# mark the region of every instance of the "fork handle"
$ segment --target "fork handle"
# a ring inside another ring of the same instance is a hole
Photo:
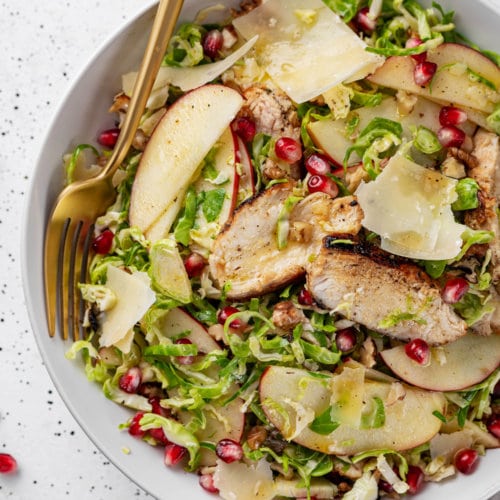
[[[160,0],[144,54],[133,89],[127,112],[125,116],[117,142],[109,159],[98,177],[105,178],[112,176],[118,167],[123,161],[132,143],[135,134],[137,130],[148,99],[165,53],[168,42],[171,37],[184,0]]]

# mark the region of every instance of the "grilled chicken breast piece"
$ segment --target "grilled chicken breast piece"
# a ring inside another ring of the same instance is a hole
[[[240,300],[262,295],[276,290],[304,276],[306,264],[320,251],[323,239],[326,235],[338,232],[355,235],[361,230],[362,210],[353,196],[334,199],[323,193],[313,193],[297,203],[289,214],[289,234],[287,246],[279,250],[277,240],[277,231],[278,219],[286,201],[293,193],[294,183],[288,182],[270,187],[239,207],[235,212],[232,219],[216,238],[212,253],[209,258],[210,273],[219,287],[230,284],[227,297],[233,300]]]
[[[420,338],[432,345],[438,345],[450,342],[464,335],[467,330],[467,325],[453,310],[451,306],[443,302],[439,287],[416,265],[406,260],[381,251],[376,247],[367,243],[351,245],[343,244],[336,244],[334,238],[327,237],[318,257],[307,266],[307,281],[309,290],[320,306],[337,312],[348,319],[365,326],[370,329],[404,341]]]
[[[493,284],[490,291],[491,295],[490,305],[493,306],[492,311],[486,314],[477,322],[472,325],[472,330],[481,335],[500,334],[500,300],[498,292],[500,288],[500,228],[498,216],[500,192],[500,136],[480,128],[474,137],[474,147],[472,153],[476,160],[475,165],[468,169],[468,175],[476,181],[480,187],[479,198],[480,203],[478,207],[465,213],[465,223],[473,229],[492,231],[495,237],[487,246],[491,251],[490,271]]]
[[[492,252],[491,271],[493,282],[498,285],[500,278],[500,229],[497,211],[499,207],[500,187],[500,136],[480,128],[474,137],[474,147],[472,153],[477,161],[477,166],[468,170],[468,175],[476,181],[480,188],[479,199],[480,203],[478,208],[465,212],[465,224],[474,229],[493,231],[495,237],[489,245]]]

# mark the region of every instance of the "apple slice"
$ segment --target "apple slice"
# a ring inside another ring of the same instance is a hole
[[[428,60],[438,64],[438,70],[432,79],[431,83],[425,86],[420,86],[415,83],[413,74],[416,62],[410,57],[404,56],[396,56],[390,57],[368,78],[372,82],[386,87],[403,90],[438,102],[468,107],[487,114],[492,113],[496,105],[500,100],[498,89],[500,85],[500,69],[491,61],[472,48],[456,44],[443,44],[435,50],[428,53]],[[495,86],[496,90],[491,89],[481,81],[473,81],[469,71],[483,78]]]
[[[292,440],[305,447],[325,453],[339,455],[350,455],[373,449],[391,449],[400,451],[412,448],[426,442],[438,433],[442,422],[432,414],[436,411],[444,412],[445,400],[441,393],[429,392],[404,386],[405,398],[390,404],[386,403],[392,384],[368,380],[363,383],[364,390],[360,393],[346,390],[346,401],[362,397],[364,409],[375,397],[384,402],[385,422],[381,427],[359,428],[342,423],[334,430],[328,434],[318,433],[310,429],[311,412],[316,419],[329,408],[337,375],[318,375],[300,369],[277,366],[268,366],[261,377],[259,390],[262,408],[273,425],[284,435],[290,422],[302,423],[302,429]],[[303,426],[305,417],[307,425]]]
[[[216,350],[220,350],[220,347],[217,343],[208,333],[205,327],[183,309],[179,308],[174,308],[168,312],[161,322],[160,327],[161,333],[170,338],[188,332],[186,337],[194,344],[198,347],[199,352],[205,353],[209,353]]]
[[[256,194],[256,189],[255,172],[252,163],[249,151],[243,140],[235,134],[234,135],[237,166],[239,170],[239,183],[238,204],[248,198]]]
[[[401,123],[403,130],[403,137],[409,140],[412,136],[414,127],[424,126],[437,133],[441,126],[439,120],[440,105],[425,98],[419,97],[408,114],[400,114],[398,110],[398,103],[395,97],[387,97],[378,106],[360,108],[355,111],[360,120],[355,131],[362,131],[375,117],[381,117]],[[347,120],[342,119],[338,120],[319,120],[308,124],[308,131],[315,145],[331,158],[337,165],[342,166],[346,151],[354,143],[346,134]],[[476,127],[469,121],[459,126],[467,135],[471,135]],[[356,154],[352,154],[349,160],[349,166],[357,163],[361,160]]]
[[[224,189],[225,193],[225,198],[220,212],[217,218],[218,223],[222,225],[229,219],[237,203],[240,180],[236,164],[236,154],[235,143],[232,130],[228,127],[223,133],[217,142],[217,149],[212,164],[213,170],[212,175],[214,178],[209,180],[207,177],[201,177],[195,182],[194,187],[197,193],[208,192],[217,189]],[[197,225],[202,226],[208,223],[201,212],[198,216]]]
[[[468,334],[455,341],[437,348],[431,346],[431,363],[427,366],[420,365],[410,359],[405,353],[404,346],[398,346],[381,352],[381,357],[387,365],[398,377],[415,386],[436,391],[451,391],[460,390],[481,382],[493,372],[500,364],[500,335],[482,336]]]
[[[195,435],[200,442],[208,442],[215,445],[222,439],[231,439],[237,442],[241,441],[245,425],[245,414],[242,409],[244,402],[241,398],[237,398],[225,405],[214,403],[207,405],[203,411],[206,420],[205,427],[195,432]],[[199,466],[212,466],[216,464],[217,457],[214,451],[208,448],[201,448]],[[179,411],[179,419],[184,425],[188,425],[190,421],[194,418],[193,413],[184,411]]]
[[[131,194],[129,217],[130,224],[137,227],[145,233],[163,218],[173,221],[179,208],[179,195],[185,191],[200,164],[239,110],[243,103],[243,98],[236,90],[220,85],[205,85],[185,94],[172,105],[157,125],[146,147],[138,167]],[[164,237],[170,228],[170,224],[163,224]]]

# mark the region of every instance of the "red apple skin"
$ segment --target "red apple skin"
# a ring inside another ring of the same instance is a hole
[[[184,193],[192,180],[201,162],[231,122],[243,103],[243,98],[237,91],[223,85],[209,84],[195,89],[186,93],[171,106],[156,126],[141,158],[131,191],[129,218],[130,224],[139,228],[142,232],[146,233],[156,226],[161,226],[161,231],[153,231],[155,238],[162,237],[167,234],[181,206],[178,202],[180,193]]]
[[[403,345],[380,352],[380,355],[389,368],[401,379],[415,386],[432,391],[458,391],[479,383],[488,377],[500,365],[500,335],[482,336],[468,334],[449,344],[436,348],[431,348],[431,360],[429,365],[425,366],[419,365],[406,356]],[[438,356],[441,352],[446,358],[446,363],[440,364]]]

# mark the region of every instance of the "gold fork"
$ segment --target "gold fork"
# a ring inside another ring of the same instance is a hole
[[[45,300],[49,334],[53,338],[58,327],[64,341],[70,336],[75,340],[83,338],[80,319],[83,315],[84,304],[76,290],[77,283],[85,280],[87,272],[87,263],[95,219],[104,213],[116,198],[116,191],[112,184],[112,176],[124,159],[130,147],[165,52],[169,40],[172,34],[183,3],[183,0],[160,0],[146,48],[122,127],[112,154],[102,171],[92,179],[74,182],[66,187],[57,198],[46,228],[44,258]]]

